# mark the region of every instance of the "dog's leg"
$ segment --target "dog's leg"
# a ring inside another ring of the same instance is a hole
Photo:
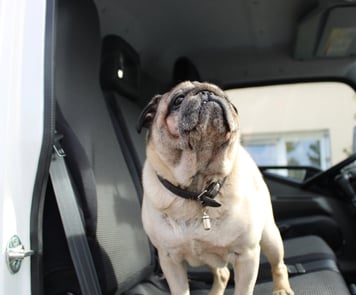
[[[178,261],[171,256],[170,254],[163,250],[158,250],[159,259],[161,267],[169,286],[170,290],[170,294],[175,295],[190,295],[186,268],[184,266],[183,261]]]
[[[216,268],[210,267],[211,272],[212,270],[213,276],[213,284],[211,289],[209,293],[209,295],[223,295],[230,276],[230,272],[228,268],[225,266],[226,267]]]
[[[273,291],[273,295],[293,295],[294,293],[290,286],[288,277],[288,273],[287,268],[283,261],[284,253],[283,243],[278,229],[274,222],[270,222],[268,225],[267,223],[262,236],[261,245],[262,251],[266,256],[268,260],[271,265],[274,286]]]
[[[259,262],[260,254],[260,246],[258,245],[254,248],[246,249],[242,254],[236,254],[236,258],[233,264],[234,271],[235,287],[234,295],[252,295],[255,284],[257,278]]]

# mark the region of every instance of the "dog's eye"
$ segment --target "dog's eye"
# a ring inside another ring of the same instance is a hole
[[[176,97],[173,102],[173,106],[176,108],[180,106],[185,97],[184,95],[180,95]]]

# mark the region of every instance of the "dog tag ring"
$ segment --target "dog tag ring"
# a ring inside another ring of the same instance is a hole
[[[205,210],[203,213],[202,221],[203,219],[203,226],[205,230],[210,230],[211,228],[211,224],[209,215],[208,215]]]

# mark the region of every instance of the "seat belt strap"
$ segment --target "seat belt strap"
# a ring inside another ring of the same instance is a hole
[[[51,162],[49,172],[63,225],[70,253],[81,290],[82,294],[95,295],[102,295],[99,282],[86,236],[84,227],[74,191],[64,159],[65,153],[59,142],[63,136],[55,134],[54,143],[53,147],[54,151]]]

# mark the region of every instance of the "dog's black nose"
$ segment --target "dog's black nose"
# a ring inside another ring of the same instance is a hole
[[[203,91],[199,92],[201,98],[203,102],[209,102],[207,101],[211,100],[211,98],[213,94],[211,91]]]

